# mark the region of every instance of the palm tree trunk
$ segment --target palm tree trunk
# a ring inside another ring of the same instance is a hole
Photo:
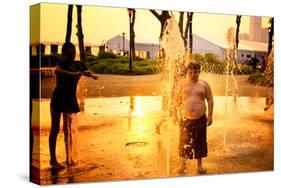
[[[67,22],[67,28],[65,42],[70,42],[71,40],[72,24],[72,17],[73,9],[73,5],[69,5],[68,7]]]
[[[236,31],[236,37],[235,35],[236,38],[235,43],[235,47],[238,51],[239,39],[239,34],[241,19],[241,15],[237,15],[236,18],[236,26],[237,24]]]
[[[184,16],[184,12],[180,12],[179,19],[179,25],[178,23],[180,31],[180,32],[182,36],[182,39],[184,37],[183,30],[183,24]]]
[[[131,34],[130,32],[131,36],[131,45],[132,55],[131,53],[132,57],[133,62],[134,61],[136,60],[135,49],[135,33],[134,29],[135,19],[135,14],[136,12],[134,8],[133,10],[132,19],[131,26],[130,24],[131,30],[130,28]]]
[[[187,14],[189,14],[189,50],[190,54],[192,54],[193,48],[193,39],[192,30],[192,26],[193,12]]]
[[[271,18],[270,21],[271,25],[269,29],[269,34],[268,49],[268,54],[267,55],[269,56],[271,52],[272,48],[273,39],[274,33],[274,18]]]
[[[187,42],[188,43],[187,37],[188,38],[189,23],[190,17],[189,19],[189,14],[187,11],[187,20],[184,33],[183,36],[185,49],[187,52],[188,46]]]
[[[238,53],[239,37],[239,33],[241,21],[241,17],[242,17],[241,15],[237,15],[236,18],[236,27],[237,25],[236,30],[235,40],[234,53],[235,60],[234,64],[235,62],[235,67],[239,66],[238,65]]]
[[[84,40],[83,42],[84,37],[82,29],[82,7],[81,5],[77,5],[77,28],[78,32],[77,33],[79,44],[80,57],[80,61],[84,62],[85,60],[85,59],[84,42]]]
[[[160,21],[161,27],[159,39],[161,40],[162,38],[165,26],[167,20],[171,17],[168,11],[162,11],[161,15],[159,14],[154,10],[150,10],[151,13]]]

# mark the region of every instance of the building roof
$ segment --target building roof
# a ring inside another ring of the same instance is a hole
[[[260,42],[245,40],[240,40],[239,44],[238,49],[244,50],[255,51],[260,51],[267,52],[268,45],[269,44]]]
[[[267,52],[268,44],[266,43],[253,41],[247,40],[240,40],[238,49],[240,50],[255,51]],[[216,46],[225,49],[229,48],[228,47],[226,40],[220,38],[216,39],[207,39],[200,36],[194,33],[193,35],[201,39],[211,43]],[[117,41],[123,42],[123,38],[121,35],[117,35],[106,41],[108,43],[113,43]],[[149,41],[143,38],[143,41],[141,42],[135,42],[135,44],[140,45],[159,45],[159,43],[147,42]],[[56,44],[59,45],[63,45],[63,42],[57,42],[59,41],[54,42],[42,41],[41,43],[45,44],[46,45]],[[93,44],[84,42],[84,45],[87,46],[98,47],[98,45]],[[129,41],[125,36],[125,43],[127,44],[130,42]],[[35,46],[40,43],[32,43],[31,46]],[[79,44],[75,43],[76,46],[79,46],[77,45]]]
[[[240,39],[238,48],[239,50],[256,51],[267,52],[267,50],[268,44],[266,43],[253,41],[247,40],[241,40]],[[212,40],[204,38],[194,33],[193,35],[197,37],[207,41],[219,47],[224,49],[228,48],[227,41],[222,39],[218,39]],[[144,42],[135,42],[136,44],[143,45],[149,45],[153,44],[155,45],[159,45],[159,43],[155,43],[147,42],[147,40],[142,41]],[[116,35],[116,36],[108,40],[107,42],[110,43],[110,41],[120,40],[120,41],[122,40],[122,36],[120,35]],[[130,41],[125,37],[125,41],[126,43]]]
[[[267,52],[268,44],[266,43],[254,41],[246,40],[239,40],[239,42],[238,49],[241,50],[254,51]],[[222,39],[210,40],[204,39],[222,48],[227,49],[228,47],[227,41]]]
[[[145,38],[141,38],[142,42],[139,42],[140,38],[137,42],[135,39],[135,44],[138,45],[159,45],[159,43],[156,43],[150,42],[146,39]],[[106,41],[106,43],[113,43],[117,41],[120,41],[120,44],[123,40],[123,36],[119,35],[117,35],[113,37]],[[129,43],[129,38],[128,40],[125,36],[125,43]]]

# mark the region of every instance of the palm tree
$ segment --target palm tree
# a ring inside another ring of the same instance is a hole
[[[271,25],[269,28],[269,34],[268,49],[268,56],[269,56],[273,45],[274,31],[274,18],[271,18],[269,21]]]
[[[134,29],[135,17],[135,11],[136,13],[135,9],[129,8],[126,10],[128,11],[129,19],[129,33],[130,37],[129,54],[129,72],[132,72],[133,70],[132,65],[132,61],[136,59],[135,56],[135,39],[134,41],[135,35]]]
[[[79,45],[80,57],[80,61],[84,62],[85,60],[84,42],[84,37],[82,29],[82,5],[76,5],[77,9],[77,34]]]
[[[72,26],[72,17],[73,9],[73,5],[68,5],[68,9],[67,20],[67,28],[66,33],[65,42],[70,42],[71,38]]]
[[[183,24],[184,16],[184,12],[178,12],[180,13],[179,18],[179,25],[178,23],[180,31],[180,32],[182,35],[183,38]]]
[[[184,43],[186,50],[187,50],[189,46],[190,54],[192,53],[192,45],[193,41],[192,30],[192,26],[193,12],[186,12],[187,16],[186,27],[185,25],[185,30],[183,30],[184,14],[184,12],[180,12],[179,21],[179,26],[180,32],[184,41]],[[188,43],[189,40],[189,44]],[[188,38],[189,36],[189,39]]]
[[[193,41],[192,28],[193,12],[187,12],[187,23],[189,26],[188,25],[189,31],[189,53],[192,54],[193,46]]]
[[[269,28],[269,33],[268,50],[267,59],[265,67],[265,79],[267,80],[268,84],[268,85],[272,87],[274,84],[274,50],[273,46],[274,38],[274,18],[271,18],[269,21],[270,25],[271,24]]]
[[[171,17],[168,11],[163,11],[161,12],[163,13],[159,14],[154,10],[150,10],[151,13],[160,21],[161,27],[159,39],[161,40],[163,35],[165,24],[167,20]]]
[[[241,15],[237,15],[236,18],[236,27],[237,25],[236,30],[236,34],[235,38],[236,36],[235,42],[235,46],[238,51],[239,39],[239,32],[240,28],[241,18],[242,16]]]
[[[234,53],[235,59],[234,57],[235,62],[234,63],[235,67],[238,66],[238,56],[237,58],[238,53],[239,37],[239,33],[241,21],[241,17],[242,17],[241,15],[237,15],[236,18],[236,29],[235,42],[234,49]]]
[[[135,19],[136,10],[134,9],[132,9],[132,15],[130,17],[130,36],[131,48],[132,52],[131,53],[133,62],[134,61],[136,60],[135,49],[135,33],[134,29]]]

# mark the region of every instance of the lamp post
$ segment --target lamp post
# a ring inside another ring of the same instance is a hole
[[[129,41],[130,39],[129,44],[129,71],[131,74],[132,70],[132,28],[131,24],[132,26],[131,22],[132,24],[131,18],[134,10],[130,8],[126,9],[128,10],[129,20],[129,29],[130,37]]]
[[[123,31],[122,35],[123,45],[123,56],[125,56],[125,33]]]

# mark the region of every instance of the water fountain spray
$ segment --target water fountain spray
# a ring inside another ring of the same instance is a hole
[[[184,74],[185,64],[187,63],[185,57],[185,51],[184,42],[181,35],[178,25],[174,16],[172,16],[167,22],[161,42],[160,46],[164,53],[163,64],[164,64],[162,72],[166,84],[163,90],[164,95],[166,95],[168,99],[167,101],[168,103],[167,108],[172,116],[175,115],[175,109],[176,105],[175,102],[175,98],[179,91],[178,90],[179,82],[181,78]]]
[[[163,89],[163,97],[163,101],[167,107],[164,111],[164,118],[168,117],[171,121],[167,125],[167,151],[166,168],[167,176],[171,175],[170,174],[170,133],[169,124],[177,122],[179,118],[178,115],[178,107],[176,103],[176,98],[179,93],[179,86],[180,80],[185,74],[185,66],[188,62],[186,57],[190,57],[186,55],[186,53],[183,39],[182,39],[178,24],[176,21],[174,14],[168,21],[167,21],[163,36],[160,44],[163,57],[162,59],[163,67],[162,72],[161,70],[162,77],[165,81],[165,85]]]
[[[268,58],[265,70],[264,73],[265,71],[265,78],[268,84],[268,86],[273,87],[274,83],[274,78],[273,80],[274,76],[274,47],[273,47],[268,57]]]
[[[233,85],[231,86],[232,91],[231,95],[234,96],[234,102],[235,104],[237,99],[238,93],[238,87],[236,78],[234,76],[234,72],[237,66],[237,53],[238,55],[237,49],[238,51],[236,44],[235,45],[234,29],[235,28],[231,27],[227,30],[227,34],[226,36],[227,40],[227,44],[228,48],[226,50],[226,59],[225,57],[226,63],[226,81],[225,88],[226,86],[225,93],[225,113],[227,117],[227,102],[229,94],[230,89],[229,80],[229,76],[231,76]],[[225,152],[226,148],[226,129],[224,125],[224,135],[223,149]],[[227,125],[226,119],[228,119],[226,116],[224,124],[225,125]]]
[[[233,82],[233,86],[231,87],[232,91],[231,95],[234,96],[234,102],[236,102],[236,99],[238,95],[238,87],[236,78],[234,76],[234,71],[238,68],[237,63],[238,62],[237,57],[238,51],[237,47],[235,43],[234,32],[234,28],[232,27],[228,29],[227,34],[227,45],[228,47],[226,51],[226,73],[227,77],[226,92],[226,96],[228,95],[229,89],[228,78],[229,80],[229,74],[231,77]]]
[[[268,87],[270,88],[267,94],[266,101],[266,105],[264,109],[266,111],[268,110],[271,105],[273,105],[274,101],[274,93],[273,89],[274,85],[274,48],[272,48],[267,60],[266,67],[264,73],[266,82]]]

